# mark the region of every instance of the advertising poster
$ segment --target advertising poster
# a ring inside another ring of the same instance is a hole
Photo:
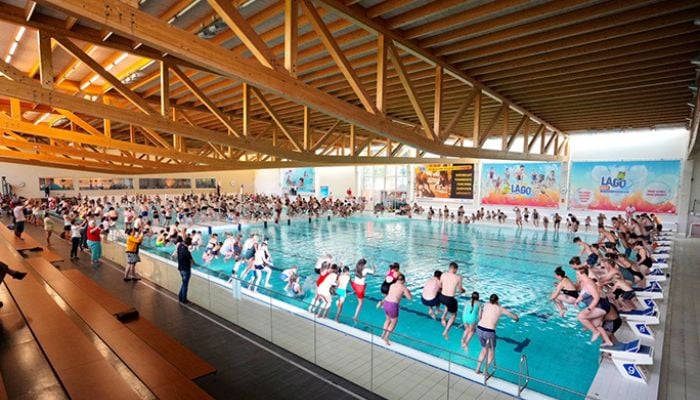
[[[42,191],[48,186],[51,191],[74,190],[74,182],[73,178],[39,178],[39,186]]]
[[[167,179],[155,178],[139,178],[139,189],[190,189],[192,185],[191,179],[187,178],[171,178]]]
[[[79,191],[100,190],[116,190],[133,189],[133,178],[79,178]]]
[[[538,163],[482,163],[482,177],[481,184],[482,196],[481,203],[485,205],[506,205],[551,208],[559,207],[560,198],[561,164],[557,163],[536,162]]]
[[[679,184],[680,170],[680,163],[677,159],[669,161],[648,161],[576,162],[572,163],[569,194],[569,208],[583,210],[622,211],[631,205],[639,212],[649,212],[675,214],[677,205],[676,200]]]
[[[327,186],[320,186],[319,195],[319,196],[324,199],[329,197],[329,187]]]
[[[215,189],[216,187],[216,183],[217,183],[215,178],[196,178],[195,181],[195,188],[200,189]]]
[[[315,187],[314,182],[315,172],[314,168],[289,168],[287,169],[282,169],[282,190],[287,193],[293,195],[305,193],[307,194],[311,194],[315,193]]]
[[[441,198],[464,199],[473,199],[474,164],[429,164],[416,166],[415,171],[415,198]]]

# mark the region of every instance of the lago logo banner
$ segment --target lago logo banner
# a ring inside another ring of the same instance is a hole
[[[542,207],[550,208],[558,207],[560,199],[560,190],[561,168],[560,163],[483,163],[482,168],[482,175],[481,186],[482,194],[481,203],[485,205],[504,205]]]
[[[680,172],[680,163],[677,159],[669,161],[627,161],[605,162],[572,162],[569,195],[569,205],[570,209],[613,211],[623,211],[630,205],[634,207],[637,212],[676,213],[676,197],[678,189]]]

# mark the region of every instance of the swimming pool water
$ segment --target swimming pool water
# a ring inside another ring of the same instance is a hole
[[[478,291],[483,302],[492,293],[498,294],[502,305],[520,316],[520,321],[516,323],[504,316],[498,326],[497,366],[518,372],[521,354],[527,354],[530,376],[585,394],[598,368],[599,343],[589,344],[590,334],[582,331],[572,307],[562,319],[549,299],[555,281],[553,273],[556,266],[563,265],[569,276],[575,275],[567,264],[570,257],[578,254],[580,248],[572,243],[573,235],[507,227],[480,226],[390,217],[378,219],[370,216],[358,216],[345,219],[295,221],[289,226],[285,224],[243,228],[245,238],[252,230],[270,238],[269,247],[275,265],[271,281],[274,291],[283,292],[284,284],[279,278],[280,271],[297,264],[303,282],[306,277],[316,277],[312,268],[319,255],[329,253],[353,269],[357,260],[364,257],[378,268],[377,274],[368,276],[366,300],[359,320],[381,328],[385,314],[374,306],[381,297],[380,286],[390,262],[399,262],[414,299],[402,301],[400,318],[395,333],[415,338],[415,342],[395,335],[392,340],[444,358],[448,357],[447,352],[416,342],[421,341],[475,359],[481,349],[475,334],[466,354],[460,345],[462,308],[472,291]],[[443,329],[439,321],[432,320],[420,300],[422,284],[432,275],[435,269],[446,270],[451,261],[457,262],[467,291],[461,301],[457,319],[446,341],[441,335]],[[229,277],[233,262],[223,263],[221,257],[206,267],[197,267],[224,279]],[[349,285],[348,294],[340,321],[352,326],[356,300]],[[560,392],[554,392],[547,387],[532,382],[529,387],[555,397],[566,397]],[[453,357],[452,361],[474,368],[475,364],[462,357]],[[300,307],[305,305],[283,295],[267,293]],[[193,253],[196,263],[202,264],[202,250]],[[514,375],[496,373],[504,379],[514,381]],[[336,309],[334,304],[328,317],[335,318]]]

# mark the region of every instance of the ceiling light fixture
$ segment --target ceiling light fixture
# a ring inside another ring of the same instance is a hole
[[[37,125],[45,120],[50,114],[51,113],[45,113],[34,122],[35,125]]]

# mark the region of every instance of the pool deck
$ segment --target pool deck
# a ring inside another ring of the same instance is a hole
[[[697,375],[700,368],[700,300],[698,295],[700,286],[700,239],[682,239],[675,240],[674,253],[674,276],[668,310],[666,336],[664,347],[664,356],[661,365],[661,379],[659,391],[659,399],[700,399],[700,380]]]
[[[210,291],[211,300],[221,301],[225,310],[222,318],[196,305],[181,306],[170,291],[145,279],[137,283],[124,283],[121,279],[121,265],[106,261],[102,268],[90,267],[87,256],[83,254],[80,260],[59,263],[59,269],[77,268],[118,298],[136,307],[142,315],[216,367],[218,373],[196,380],[198,384],[216,398],[229,398],[233,392],[241,398],[355,399],[359,398],[444,399],[458,399],[501,400],[515,398],[502,390],[495,379],[489,381],[491,387],[459,377],[446,371],[402,355],[391,349],[354,338],[341,329],[333,329],[334,322],[328,321],[329,327],[314,329],[314,322],[277,308],[272,310],[247,296],[240,304],[228,304],[232,299],[229,291]],[[63,254],[69,251],[69,244],[55,236],[52,250]],[[236,324],[226,320],[234,310],[248,325],[245,331]],[[204,289],[193,279],[190,283],[190,298],[196,302],[196,294]],[[44,242],[40,227],[28,226],[27,231]],[[261,346],[285,357],[280,358],[262,350]],[[536,393],[527,390],[531,399],[543,398]],[[314,341],[318,351],[313,351],[309,341]],[[412,382],[408,386],[396,382]],[[269,342],[274,337],[275,344]]]
[[[631,381],[623,378],[609,359],[604,359],[588,392],[588,397],[592,399],[624,399],[631,398],[643,400],[667,399],[700,399],[700,383],[689,376],[696,377],[694,373],[700,365],[700,356],[698,352],[698,334],[697,313],[698,307],[693,299],[698,297],[693,289],[699,288],[700,276],[694,267],[700,257],[700,240],[675,237],[668,272],[672,276],[660,285],[664,288],[664,299],[656,300],[659,310],[659,324],[652,327],[655,334],[653,364],[647,368],[648,378],[647,384]],[[616,335],[622,341],[634,340],[635,336],[626,324]]]

